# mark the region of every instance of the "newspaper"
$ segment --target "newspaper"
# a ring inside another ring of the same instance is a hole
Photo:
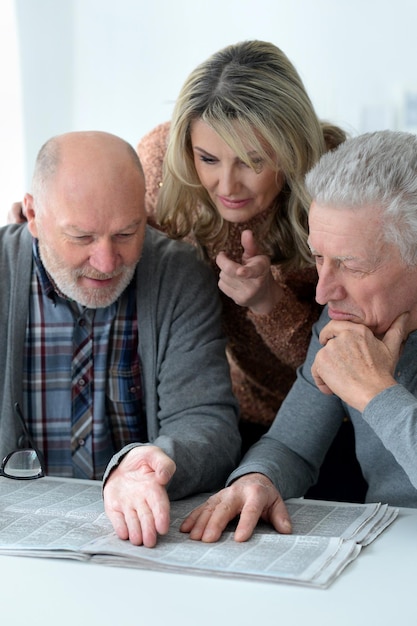
[[[168,534],[159,538],[156,548],[135,546],[118,538],[104,512],[100,482],[47,477],[29,481],[12,480],[0,477],[0,554],[23,556],[78,559],[116,566],[154,570],[238,578],[281,583],[290,583],[326,588],[360,552],[362,548],[375,539],[397,517],[398,509],[379,504],[348,504],[299,499],[288,500],[287,505],[293,524],[293,535],[280,535],[269,525],[260,522],[251,540],[243,543],[234,542],[231,524],[218,543],[207,544],[190,540],[188,535],[179,531],[180,523],[192,509],[207,498],[206,494],[171,503],[171,525]]]

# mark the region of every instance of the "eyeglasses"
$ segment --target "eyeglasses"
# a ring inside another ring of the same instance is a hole
[[[45,475],[45,469],[42,456],[40,452],[34,445],[21,410],[19,404],[15,403],[14,407],[24,433],[21,443],[26,446],[15,450],[8,454],[3,460],[0,467],[0,476],[13,479],[24,480],[28,480],[40,478]]]

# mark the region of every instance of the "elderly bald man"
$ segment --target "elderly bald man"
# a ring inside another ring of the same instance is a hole
[[[94,131],[68,133],[50,139],[41,149],[36,161],[31,192],[23,200],[28,225],[8,225],[0,230],[0,269],[2,277],[0,356],[0,453],[4,456],[21,445],[23,429],[14,409],[18,402],[35,446],[43,455],[48,475],[104,480],[104,507],[119,537],[152,547],[169,528],[169,500],[219,488],[238,461],[240,450],[236,402],[232,394],[221,324],[218,291],[210,270],[189,245],[173,241],[146,225],[144,176],[138,156],[129,144],[112,134]]]

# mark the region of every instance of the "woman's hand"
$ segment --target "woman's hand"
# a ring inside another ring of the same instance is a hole
[[[17,223],[17,224],[21,223],[25,223],[27,220],[24,211],[23,206],[21,202],[14,202],[11,207],[7,215],[7,220],[9,224]]]
[[[242,232],[241,241],[243,249],[242,262],[237,263],[228,258],[223,251],[217,255],[216,262],[220,270],[218,285],[221,291],[231,298],[236,304],[249,308],[254,314],[261,315],[269,314],[282,297],[282,289],[276,282],[272,274],[269,256],[261,253],[254,238],[252,231],[246,230]]]

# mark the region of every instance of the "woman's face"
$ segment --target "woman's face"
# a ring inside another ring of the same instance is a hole
[[[265,163],[260,155],[248,145],[247,150],[248,157],[252,160],[256,167],[256,171],[243,162],[213,129],[200,119],[192,121],[191,128],[191,140],[196,171],[201,183],[206,190],[221,216],[229,222],[240,223],[246,222],[270,207],[277,196],[281,191],[285,182],[284,174],[277,172]]]

